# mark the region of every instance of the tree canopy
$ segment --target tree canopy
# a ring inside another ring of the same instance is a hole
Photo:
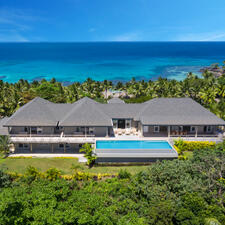
[[[225,224],[225,169],[224,165],[225,159],[225,142],[208,149],[198,150],[194,151],[193,158],[186,160],[178,160],[157,162],[151,165],[145,170],[133,176],[123,171],[117,177],[100,181],[91,180],[87,181],[65,180],[59,177],[59,171],[51,170],[48,175],[51,179],[38,178],[36,168],[29,168],[25,176],[18,180],[16,180],[6,174],[7,171],[0,171],[0,224],[63,224],[67,225],[76,224],[136,224],[157,224],[161,225],[170,224],[182,225]]]

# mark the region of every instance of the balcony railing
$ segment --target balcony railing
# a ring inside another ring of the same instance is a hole
[[[82,132],[73,132],[75,133],[67,134],[63,133],[59,134],[60,133],[56,134],[57,133],[51,134],[43,134],[45,133],[39,134],[34,134],[22,133],[14,134],[10,133],[9,135],[12,137],[96,137],[96,135],[94,134],[86,134]]]
[[[60,134],[34,134],[22,133],[14,134],[10,133],[9,135],[12,137],[59,137],[62,135]]]

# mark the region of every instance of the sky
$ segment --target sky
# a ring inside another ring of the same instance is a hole
[[[225,0],[127,0],[0,0],[0,42],[75,42],[98,41],[225,41]]]

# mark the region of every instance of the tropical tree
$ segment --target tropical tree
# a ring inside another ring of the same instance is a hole
[[[11,142],[9,136],[5,136],[1,135],[0,138],[0,152],[1,152],[6,155],[8,154],[10,150],[10,146]]]
[[[95,161],[97,158],[96,154],[93,152],[93,148],[91,144],[87,143],[85,143],[80,150],[80,152],[84,152],[84,156],[87,160],[87,164],[90,169],[93,165],[94,165]]]

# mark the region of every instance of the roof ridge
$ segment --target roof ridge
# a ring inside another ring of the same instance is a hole
[[[30,105],[34,104],[38,106],[38,105],[42,105],[42,107],[43,107],[48,111],[46,112],[50,114],[51,122],[56,122],[54,121],[58,122],[57,121],[54,115],[54,114],[50,108],[49,109],[49,105],[53,104],[53,103],[49,101],[39,97],[36,97],[30,101],[29,102],[25,104],[21,107],[7,120],[5,125],[6,125],[10,124],[10,120],[12,122],[14,120],[22,113],[23,115],[24,111],[25,113],[27,109],[29,110],[31,106],[32,109],[32,106]],[[40,110],[41,110],[39,106],[38,108]]]
[[[91,99],[87,97],[85,97],[80,100],[85,99],[83,100],[87,99],[92,100],[88,102],[86,101],[85,101],[76,102],[80,104],[74,104],[73,108],[60,120],[60,123],[62,123],[70,116],[71,116],[72,113],[76,113],[76,109],[77,110],[83,106],[81,105],[87,104],[91,104],[95,109],[96,110],[101,114],[102,114],[108,118],[111,119],[103,110],[99,109],[96,105],[98,105],[98,103]]]

